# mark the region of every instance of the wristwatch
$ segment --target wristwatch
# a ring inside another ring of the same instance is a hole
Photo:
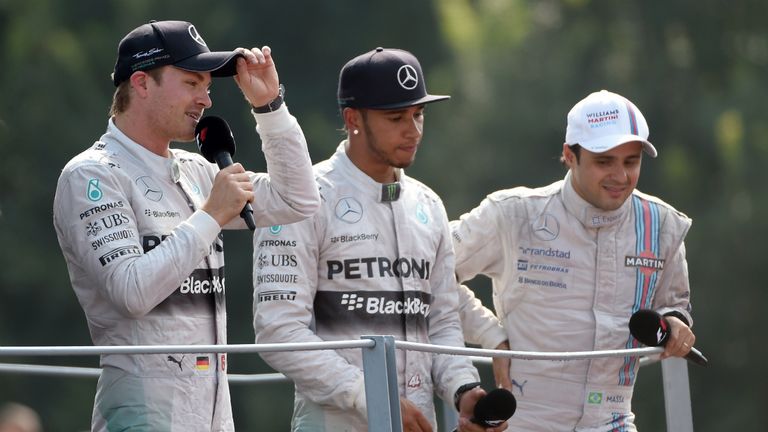
[[[253,112],[258,114],[263,113],[267,113],[272,112],[280,108],[284,101],[285,88],[283,84],[280,84],[279,87],[278,96],[267,104],[258,107],[252,106]]]
[[[481,385],[481,382],[472,382],[465,384],[461,385],[456,391],[454,395],[454,404],[457,411],[460,411],[459,404],[461,398],[463,394],[472,389]]]

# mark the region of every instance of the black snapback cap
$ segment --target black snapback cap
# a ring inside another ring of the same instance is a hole
[[[120,42],[118,46],[118,56],[112,78],[115,86],[126,80],[136,71],[144,71],[167,65],[172,65],[182,69],[197,72],[211,72],[212,76],[221,77],[236,75],[236,63],[235,59],[241,55],[234,51],[211,52],[200,34],[192,23],[181,21],[152,21],[138,27],[126,35]]]
[[[371,51],[356,57],[346,63],[340,72],[337,97],[340,108],[397,109],[449,99],[448,95],[431,95],[427,93],[425,82],[421,67],[415,56],[409,52],[404,50],[379,47]]]

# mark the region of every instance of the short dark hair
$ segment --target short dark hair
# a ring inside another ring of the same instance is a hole
[[[572,144],[574,145],[569,145],[570,150],[574,153],[577,160],[577,164],[580,160],[580,154],[581,146],[578,144]],[[560,159],[560,163],[564,165],[565,165],[565,158],[561,154]]]
[[[126,111],[130,102],[130,80],[125,80],[119,84],[113,95],[113,100],[109,112],[109,116],[111,117]],[[165,68],[162,67],[148,70],[146,72],[156,83],[160,84],[162,81],[162,75]]]

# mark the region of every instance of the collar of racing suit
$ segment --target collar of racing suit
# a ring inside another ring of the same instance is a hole
[[[586,228],[600,228],[614,225],[625,219],[631,212],[631,200],[627,199],[618,209],[610,211],[606,211],[593,206],[583,199],[573,188],[570,169],[565,176],[562,192],[563,201],[567,211],[577,218]]]
[[[110,117],[107,131],[107,135],[120,144],[126,154],[142,164],[146,164],[149,168],[147,172],[158,173],[166,172],[173,183],[178,182],[180,177],[180,170],[178,162],[173,149],[169,149],[170,157],[165,157],[155,154],[131,139],[126,135],[115,125],[114,120]]]
[[[377,202],[384,202],[393,201],[397,199],[386,199],[386,195],[383,191],[383,187],[391,185],[397,185],[398,191],[398,197],[402,195],[406,185],[404,180],[406,176],[403,169],[395,168],[396,183],[385,184],[377,182],[361,170],[350,160],[345,151],[347,141],[345,140],[340,143],[331,159],[335,159],[333,166],[341,166],[344,171],[357,186],[367,194],[376,197]]]

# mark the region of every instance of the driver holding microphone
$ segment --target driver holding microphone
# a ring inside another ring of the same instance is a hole
[[[296,119],[289,114],[278,92],[278,76],[269,47],[212,53],[193,24],[181,21],[152,21],[131,31],[120,41],[113,79],[116,89],[105,135],[65,165],[58,182],[54,203],[54,224],[74,290],[85,313],[94,345],[203,345],[226,344],[224,253],[221,231],[224,226],[246,227],[238,215],[251,200],[256,224],[260,226],[296,222],[313,214],[320,203],[304,138]],[[101,356],[102,372],[98,382],[92,418],[92,431],[140,430],[184,432],[234,431],[228,384],[226,354],[190,353],[182,354],[110,354]],[[170,147],[171,141],[192,141],[196,125],[212,102],[208,91],[213,77],[233,76],[252,108],[270,173],[249,173],[238,163],[221,170],[200,155]]]
[[[637,341],[630,335],[628,324],[631,316],[640,309],[652,309],[665,317],[671,334],[662,357],[687,355],[695,341],[690,313],[689,286],[684,239],[692,220],[661,200],[636,190],[643,154],[655,158],[658,150],[648,141],[649,131],[645,118],[633,103],[618,94],[603,90],[589,95],[573,107],[567,117],[567,128],[561,161],[568,169],[564,179],[536,190],[522,187],[492,193],[476,208],[451,224],[459,283],[482,273],[492,279],[495,315],[483,307],[466,286],[461,289],[460,311],[466,341],[491,348],[546,352],[608,350],[638,347]],[[583,432],[636,431],[630,402],[638,367],[638,357],[564,361],[493,360],[497,384],[513,391],[518,403],[517,414],[509,420],[510,431],[578,431]]]

